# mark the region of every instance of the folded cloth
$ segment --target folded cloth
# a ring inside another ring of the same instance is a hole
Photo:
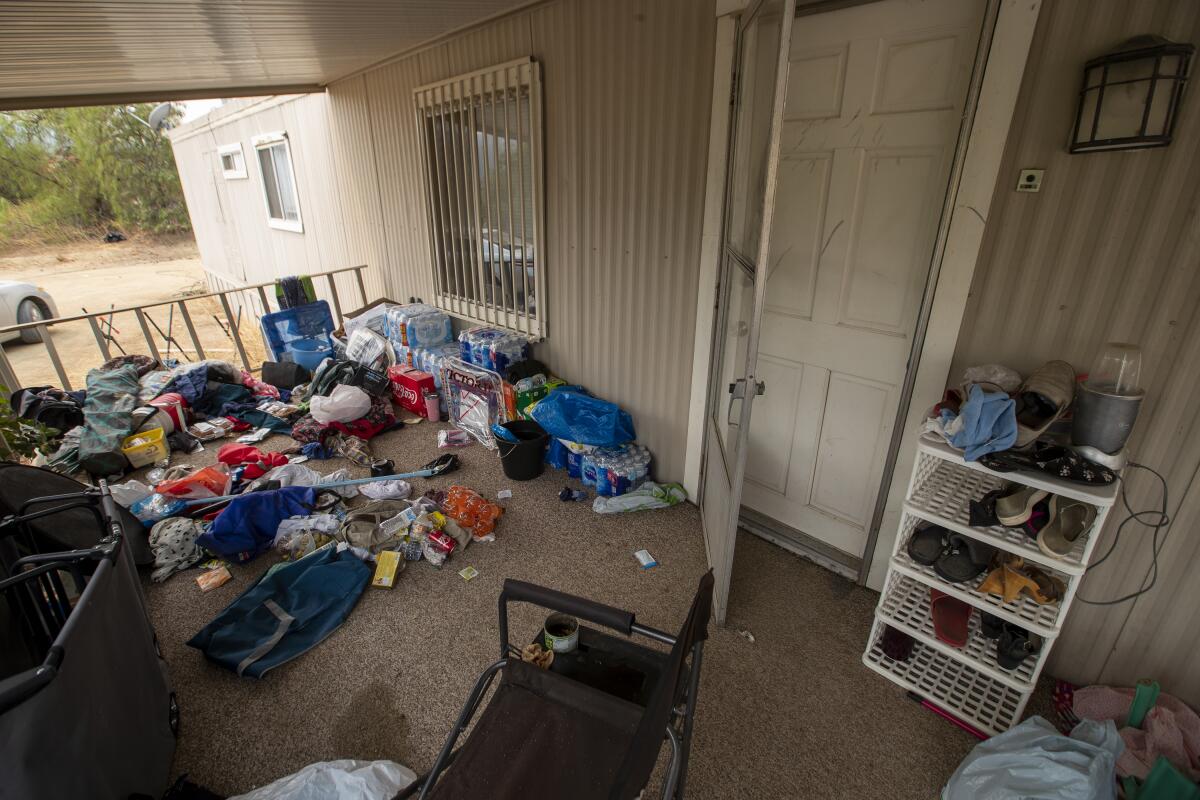
[[[187,642],[188,646],[201,650],[209,660],[240,675],[258,678],[274,667],[296,658],[322,641],[341,625],[352,610],[370,579],[373,570],[348,551],[340,551],[332,545],[289,564],[268,575],[237,598],[213,620]]]
[[[975,384],[970,387],[967,399],[961,406],[957,415],[947,409],[940,411],[944,434],[953,447],[963,450],[965,460],[974,461],[989,453],[1007,450],[1016,442],[1017,430],[1014,401],[1007,395],[999,392],[985,392],[980,385]]]
[[[1117,773],[1122,776],[1130,775],[1142,779],[1147,776],[1160,756],[1164,757],[1191,781],[1200,781],[1200,715],[1179,699],[1165,693],[1159,693],[1153,708],[1147,713],[1140,729],[1126,726],[1119,731],[1126,748],[1117,761]],[[1071,707],[1078,717],[1103,721],[1110,719],[1122,725],[1128,716],[1135,693],[1134,689],[1090,686],[1075,690]]]
[[[316,491],[311,487],[293,486],[241,495],[231,500],[229,505],[216,516],[210,529],[197,538],[198,545],[222,557],[241,562],[248,561],[270,548],[281,520],[314,512]]]

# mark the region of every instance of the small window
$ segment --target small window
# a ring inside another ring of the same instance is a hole
[[[237,143],[220,147],[218,151],[224,179],[246,179],[247,175],[243,152],[241,144]]]
[[[527,58],[417,89],[414,97],[423,153],[435,304],[456,316],[544,338],[547,315],[542,262],[542,113],[539,63]]]
[[[274,228],[303,233],[298,197],[292,165],[289,142],[286,133],[280,132],[256,137],[254,143],[263,184],[269,225]]]

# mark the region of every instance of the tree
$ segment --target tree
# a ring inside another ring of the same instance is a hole
[[[0,114],[0,236],[5,233],[4,216],[28,228],[59,226],[89,229],[111,226],[153,232],[187,231],[189,221],[170,145],[163,135],[146,127],[138,118],[146,119],[153,105],[142,105],[51,109]]]

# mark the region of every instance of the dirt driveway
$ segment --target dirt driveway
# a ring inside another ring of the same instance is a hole
[[[202,265],[191,235],[183,237],[135,238],[117,244],[83,243],[8,253],[0,258],[0,279],[28,281],[46,289],[56,301],[60,316],[67,317],[82,313],[181,298],[207,291]],[[82,320],[53,326],[53,340],[73,388],[83,388],[87,371],[103,361],[89,322]],[[239,362],[232,340],[214,316],[225,319],[216,298],[190,301],[188,307],[207,357],[229,360]],[[22,385],[61,385],[44,345],[9,342],[3,347]],[[176,307],[166,306],[147,311],[149,318],[178,343],[169,343],[156,331],[154,336],[160,355],[186,361],[196,360],[193,345]],[[135,315],[129,312],[112,316],[114,343],[109,344],[112,354],[149,352]],[[254,349],[250,360],[261,359],[261,341],[254,325],[243,328],[245,342]]]

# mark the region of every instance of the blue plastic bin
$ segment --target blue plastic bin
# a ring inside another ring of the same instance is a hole
[[[327,302],[320,300],[309,304],[266,314],[261,317],[261,326],[264,342],[274,361],[293,361],[312,370],[323,359],[332,355],[333,349],[330,335],[334,329],[334,321]]]

